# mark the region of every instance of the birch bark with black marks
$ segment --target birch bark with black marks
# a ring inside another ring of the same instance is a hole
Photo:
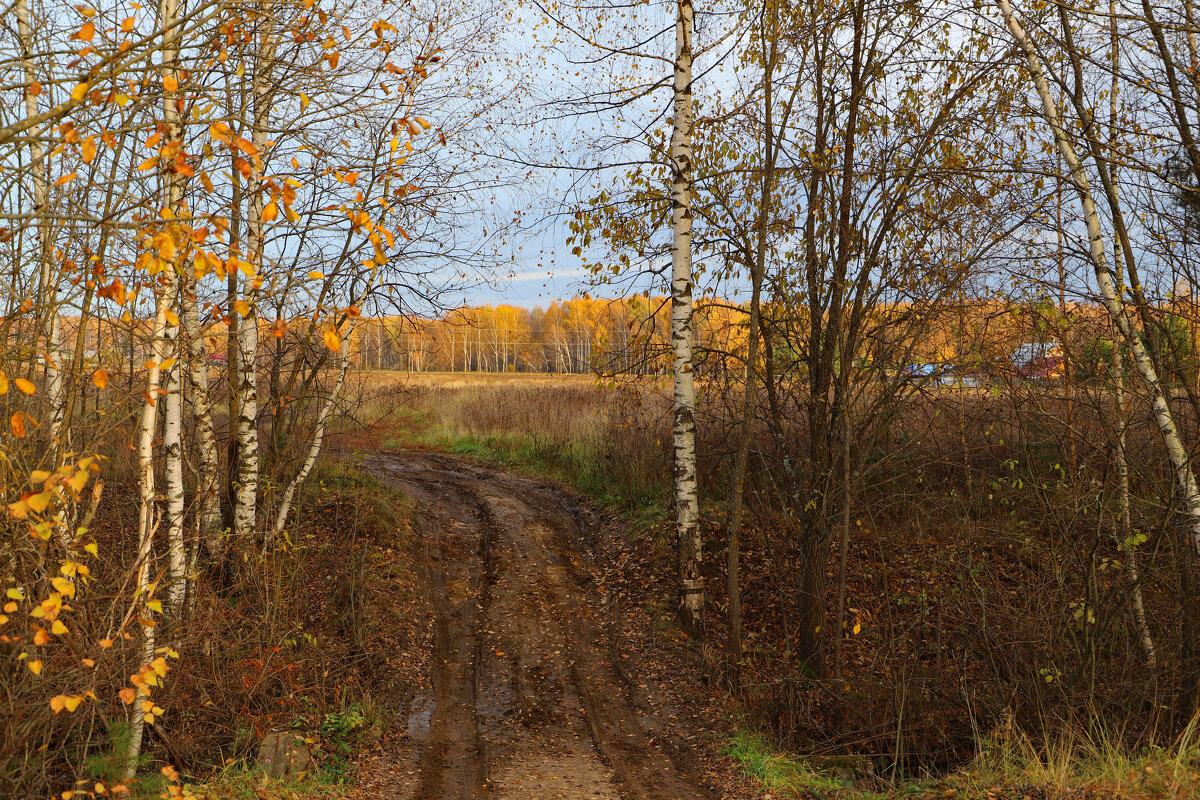
[[[64,403],[61,334],[55,272],[52,261],[53,251],[50,212],[50,186],[45,148],[41,138],[43,131],[42,125],[34,124],[27,131],[30,150],[30,169],[33,194],[33,211],[37,224],[39,279],[38,311],[42,316],[38,324],[39,335],[44,333],[43,357],[46,400],[46,433],[53,462],[57,465],[59,454],[67,448],[63,439]],[[38,95],[30,89],[37,81],[33,53],[33,23],[27,0],[16,0],[14,10],[17,23],[23,71],[26,87],[24,92],[26,121],[37,120],[39,113]]]
[[[162,373],[160,365],[164,357],[168,307],[170,303],[170,295],[165,289],[156,292],[156,310],[152,328],[151,365],[147,373],[144,397],[136,434],[136,453],[138,469],[138,492],[139,502],[135,602],[143,607],[139,618],[145,620],[141,626],[143,641],[141,664],[148,664],[153,658],[155,631],[144,604],[150,589],[153,535],[158,525],[153,448]],[[146,688],[139,687],[136,701],[128,707],[130,731],[125,750],[120,756],[123,780],[131,779],[136,770],[142,742],[144,724],[141,703],[146,698]]]
[[[163,442],[165,455],[167,549],[169,585],[166,598],[172,614],[179,618],[187,588],[187,556],[184,535],[184,487],[182,437],[182,358],[179,317],[175,310],[168,310],[164,333],[164,351],[169,362],[165,369],[165,390]],[[162,69],[164,84],[175,82],[175,90],[164,89],[163,104],[165,135],[164,151],[169,154],[183,145],[183,134],[177,100],[182,96],[178,88],[179,68],[178,0],[160,0],[159,19],[165,38]],[[169,227],[181,234],[180,222],[184,210],[182,176],[168,168],[162,176]],[[178,257],[169,267],[168,302],[180,296],[182,262]],[[183,248],[177,245],[177,253]]]
[[[265,242],[263,160],[268,136],[267,128],[273,92],[270,80],[275,54],[275,34],[270,1],[259,4],[256,23],[259,45],[254,69],[251,141],[255,151],[247,194],[246,222],[247,254],[252,274],[244,279],[243,297],[248,307],[240,322],[237,336],[239,369],[238,380],[237,448],[238,452],[233,533],[240,541],[249,542],[257,535],[257,503],[259,468],[257,419],[258,413],[257,379],[259,287],[265,264],[264,246]]]
[[[181,277],[180,301],[184,346],[188,354],[188,371],[191,405],[195,428],[195,447],[198,459],[198,471],[195,502],[196,547],[203,547],[211,566],[219,566],[225,558],[225,543],[221,533],[221,522],[219,496],[219,461],[208,378],[207,352],[200,323],[194,284],[184,273]]]
[[[1125,310],[1122,297],[1118,295],[1104,245],[1104,233],[1086,170],[1069,138],[1039,55],[1012,8],[1009,0],[996,0],[1009,32],[1023,53],[1043,110],[1043,115],[1053,134],[1056,147],[1066,166],[1069,180],[1078,197],[1087,229],[1088,253],[1103,303],[1113,324],[1132,352],[1133,364],[1147,388],[1151,401],[1152,415],[1166,447],[1174,478],[1179,486],[1190,523],[1192,547],[1200,552],[1200,491],[1165,391],[1160,381],[1151,356]]]
[[[696,400],[693,367],[693,332],[692,213],[694,170],[692,147],[694,120],[692,85],[694,14],[691,0],[677,0],[676,41],[674,68],[673,128],[670,149],[671,177],[672,270],[671,285],[672,306],[671,333],[673,352],[673,479],[680,582],[680,613],[684,626],[693,632],[701,631],[704,591],[701,570],[703,551],[700,529],[695,442],[695,416]]]

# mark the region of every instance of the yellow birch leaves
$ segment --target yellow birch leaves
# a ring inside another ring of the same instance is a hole
[[[337,352],[340,348],[341,344],[341,340],[337,332],[334,328],[330,327],[324,332],[324,341],[327,348],[332,351]]]

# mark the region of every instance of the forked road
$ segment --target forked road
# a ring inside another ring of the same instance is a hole
[[[458,800],[472,798],[698,800],[709,797],[660,750],[645,731],[654,721],[632,699],[620,669],[591,564],[587,516],[580,504],[553,486],[446,457],[424,453],[378,454],[368,457],[364,465],[381,480],[403,491],[414,500],[418,531],[426,543],[429,580],[436,610],[431,697],[424,713],[415,714],[419,751],[415,800]]]

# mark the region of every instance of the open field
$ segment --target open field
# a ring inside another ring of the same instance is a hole
[[[951,391],[914,397],[905,408],[895,436],[881,442],[869,483],[856,497],[846,547],[845,617],[838,674],[816,680],[788,655],[795,628],[796,586],[790,575],[799,535],[773,499],[780,468],[764,436],[751,477],[752,526],[742,544],[746,627],[745,685],[732,698],[736,712],[784,749],[831,758],[853,757],[862,775],[937,774],[973,763],[996,746],[1049,755],[1066,740],[1111,760],[1123,748],[1171,743],[1169,697],[1156,694],[1178,666],[1163,660],[1160,675],[1146,676],[1122,593],[1121,552],[1103,528],[1110,512],[1101,492],[1104,427],[1091,422],[1068,429],[1062,404],[1030,409],[1019,396]],[[395,391],[405,422],[397,427],[383,421],[383,441],[399,447],[433,447],[562,480],[632,522],[647,568],[669,606],[673,549],[668,525],[669,402],[641,385],[530,376],[425,376]],[[727,401],[714,391],[701,394],[701,483],[705,490],[706,587],[709,597],[706,644],[711,674],[720,675],[724,601],[723,534],[729,462]],[[1154,630],[1169,638],[1173,552],[1168,540],[1141,560],[1147,610]],[[1156,466],[1154,433],[1141,424],[1127,431],[1138,465],[1136,525],[1152,525],[1160,507],[1149,493],[1168,477]],[[838,555],[833,551],[826,567],[831,612],[837,606]],[[1102,706],[1113,728],[1091,729],[1086,708]],[[1088,394],[1077,393],[1071,413],[1085,420]],[[1062,479],[1070,458],[1075,477],[1074,481]],[[1160,696],[1157,713],[1144,701]]]

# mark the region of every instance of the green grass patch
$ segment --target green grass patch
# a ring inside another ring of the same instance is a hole
[[[607,509],[626,518],[636,532],[666,519],[667,508],[665,487],[656,485],[634,485],[628,482],[614,479],[610,461],[602,449],[588,442],[570,441],[564,444],[550,438],[533,434],[512,432],[477,435],[452,434],[427,430],[418,438],[421,443],[439,448],[456,455],[464,456],[567,484]]]
[[[874,798],[880,797],[873,793],[855,790],[847,779],[840,777],[828,769],[818,769],[798,758],[776,752],[762,735],[742,729],[725,745],[724,754],[737,764],[766,791],[780,798],[843,797]]]

